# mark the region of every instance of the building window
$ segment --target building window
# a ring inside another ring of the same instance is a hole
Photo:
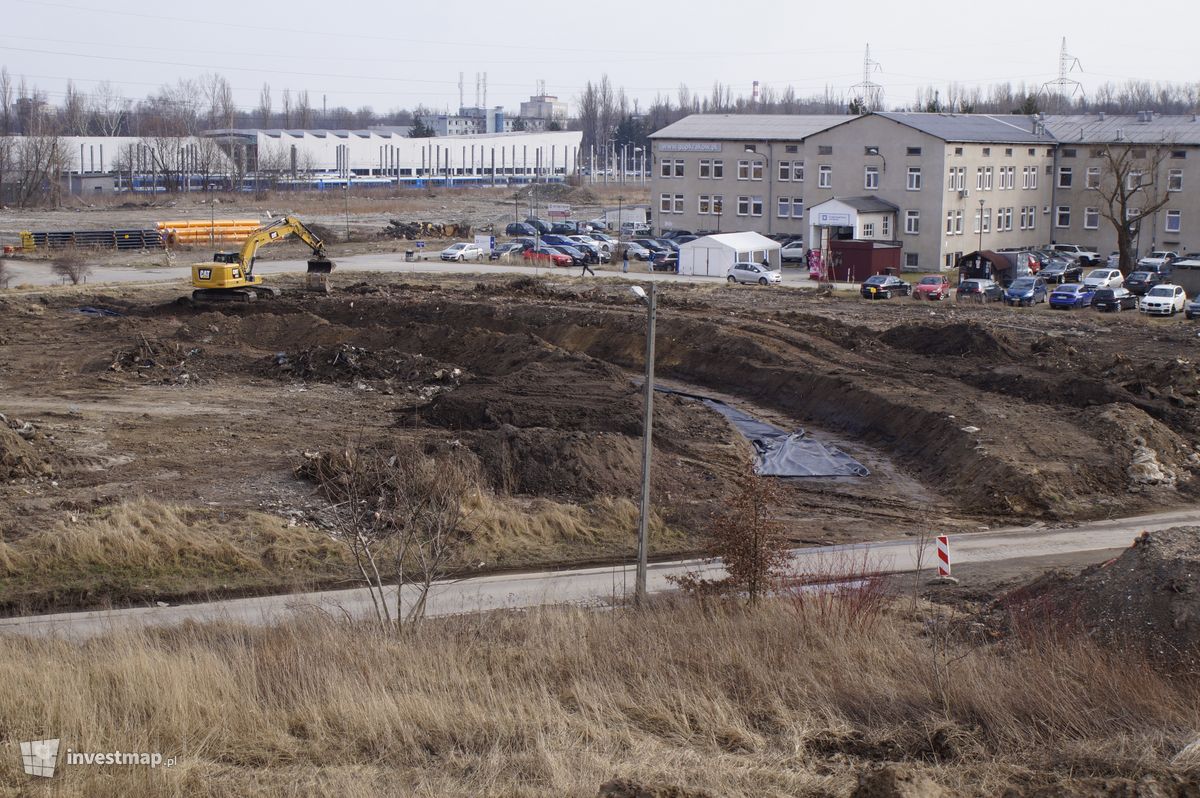
[[[906,156],[918,156],[922,155],[922,147],[906,147]]]
[[[1010,190],[1015,189],[1015,166],[1009,166],[1004,168],[1007,175],[1007,184],[1001,187]]]
[[[1059,167],[1057,188],[1069,188],[1072,186],[1073,178],[1073,171],[1072,167],[1063,167]]]
[[[1099,221],[1100,217],[1098,208],[1093,207],[1086,207],[1084,210],[1084,219],[1083,223],[1084,229],[1094,230],[1099,228]]]
[[[918,253],[905,253],[905,264],[906,268],[919,268],[919,262]]]
[[[750,212],[752,216],[762,217],[763,213],[763,198],[760,196],[754,196],[750,198]]]
[[[1012,157],[1014,153],[1014,149],[1010,147],[1005,149],[1005,156],[1008,157]]]
[[[1093,190],[1098,189],[1100,184],[1100,167],[1088,167],[1085,176],[1085,188]]]
[[[677,214],[684,214],[684,202],[685,198],[683,194],[674,194],[674,207],[673,212]]]
[[[891,235],[890,230],[890,216],[885,214],[882,218],[881,223],[881,231],[883,239],[890,239]]]
[[[699,161],[698,172],[698,178],[705,179],[711,178],[711,165],[712,163],[710,159],[702,159]]]
[[[963,155],[964,151],[963,147],[956,147],[954,150],[954,155],[957,156],[961,156]]]
[[[805,173],[804,166],[804,161],[793,161],[793,171],[792,178],[793,182],[803,182]]]
[[[750,175],[750,162],[747,160],[739,160],[737,163],[737,180],[748,180]]]
[[[1075,158],[1077,155],[1077,150],[1073,148],[1065,148],[1061,151],[1062,153],[1062,157],[1067,158]]]
[[[1139,189],[1142,185],[1141,180],[1143,172],[1135,170],[1129,172],[1127,178],[1127,190],[1132,191]]]
[[[664,159],[660,161],[660,178],[670,178],[672,173],[673,165],[673,161],[669,159]]]
[[[955,222],[954,235],[962,235],[964,231],[964,210],[955,210]]]
[[[1170,158],[1175,159],[1183,159],[1187,157],[1187,153],[1186,150],[1172,150],[1170,154]]]
[[[712,213],[719,217],[722,213],[723,209],[723,195],[712,195]]]
[[[914,191],[919,191],[922,187],[922,172],[920,167],[908,167],[907,174],[907,190]]]
[[[947,191],[952,191],[956,190],[956,170],[953,166],[948,168],[947,187]]]
[[[683,178],[685,175],[685,161],[682,159],[676,159],[674,162],[674,177],[679,178]]]
[[[990,208],[985,208],[983,214],[983,227],[982,229],[983,233],[991,233],[991,219],[992,213]]]
[[[946,226],[945,231],[946,235],[953,235],[954,213],[953,211],[948,211],[946,215]]]
[[[991,153],[991,148],[989,147],[982,148],[982,153],[983,157],[990,157]]]
[[[820,165],[818,168],[818,188],[828,189],[832,187],[832,166],[828,165]]]
[[[712,162],[712,179],[723,179],[723,172],[724,160],[714,159]]]
[[[789,181],[791,177],[791,161],[780,161],[778,164],[778,180],[783,181]]]
[[[957,167],[957,187],[959,191],[966,191],[966,167]]]
[[[984,190],[992,190],[993,186],[993,168],[989,166],[984,168]]]
[[[818,145],[818,155],[833,155],[833,145]]]
[[[1171,192],[1175,192],[1182,191],[1183,187],[1183,169],[1170,169],[1168,173],[1167,190]]]
[[[1003,220],[1003,225],[1001,229],[1007,231],[1011,231],[1013,228],[1013,217],[1014,215],[1012,206],[1002,210],[1001,212]]]
[[[1179,233],[1181,230],[1181,211],[1177,210],[1167,210],[1165,217],[1165,232],[1172,233]]]
[[[791,199],[788,197],[780,197],[777,201],[777,218],[790,218],[791,214]]]
[[[793,154],[798,153],[798,145],[791,144],[793,145],[785,145],[785,152],[789,154]]]
[[[905,233],[915,235],[920,233],[920,212],[917,210],[907,210],[905,213]]]
[[[764,171],[764,162],[759,160],[751,161],[751,169],[750,176],[751,180],[760,181],[763,179]]]
[[[672,195],[668,193],[664,193],[660,195],[660,211],[664,213],[670,213],[672,210]]]
[[[984,172],[983,167],[977,167],[977,177],[976,186],[977,190],[982,190],[984,185]]]
[[[750,196],[739,196],[737,199],[737,216],[748,216],[750,211]]]
[[[973,217],[973,232],[977,234],[981,232],[982,208],[975,211]]]
[[[792,218],[803,218],[804,205],[802,197],[792,197]]]
[[[874,237],[874,223],[864,223],[862,229],[862,237],[865,239],[870,239]]]
[[[1069,228],[1070,226],[1071,207],[1066,205],[1057,207],[1055,225],[1058,228]]]
[[[1021,230],[1026,230],[1028,227],[1027,214],[1028,210],[1028,206],[1022,206],[1020,212],[1020,216],[1019,225]]]
[[[707,215],[710,213],[711,205],[711,199],[710,195],[698,195],[698,204],[697,211],[699,215]]]
[[[864,174],[864,189],[869,190],[877,190],[879,187],[879,167],[875,166],[866,166]]]

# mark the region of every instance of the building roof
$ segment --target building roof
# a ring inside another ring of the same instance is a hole
[[[707,249],[712,249],[714,244],[720,247],[724,247],[739,252],[744,252],[760,250],[773,250],[781,248],[781,244],[756,232],[750,231],[715,234],[701,237],[680,245],[680,248]]]
[[[879,112],[874,114],[925,133],[948,142],[1017,143],[1054,143],[1053,137],[1047,133],[1036,131],[1038,120],[1031,116],[1012,115],[894,112]]]
[[[860,213],[878,213],[895,212],[899,210],[899,206],[873,196],[857,196],[844,198],[836,197],[828,201],[837,201],[853,208]]]
[[[1170,143],[1185,145],[1200,145],[1200,122],[1195,114],[1168,115],[1146,112],[1142,114],[1124,114],[1120,115],[1100,114],[1046,116],[1044,122],[1046,129],[1063,144],[1077,143],[1112,143],[1122,141],[1147,144]]]
[[[750,114],[692,114],[650,135],[650,139],[752,140],[750,141],[779,140],[798,141],[843,122],[852,117],[845,115]]]

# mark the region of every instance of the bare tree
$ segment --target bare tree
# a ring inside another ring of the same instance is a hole
[[[91,268],[81,253],[74,246],[61,251],[52,262],[51,269],[54,274],[70,280],[73,285],[77,285],[81,282],[85,282],[87,275],[91,272]]]
[[[89,115],[91,127],[99,136],[118,136],[125,129],[130,110],[130,101],[122,95],[106,80],[97,85],[90,97]]]
[[[322,456],[301,466],[301,472],[315,480],[329,503],[334,534],[348,549],[360,577],[369,588],[377,620],[383,629],[394,628],[398,631],[420,620],[425,614],[429,592],[436,581],[446,577],[459,545],[469,537],[467,499],[479,489],[479,475],[474,465],[456,453],[428,456],[413,442],[385,449],[364,448],[360,445]],[[394,598],[390,599],[389,571],[395,579]]]
[[[258,110],[259,123],[261,127],[266,128],[270,127],[272,112],[272,101],[270,85],[264,82],[260,94]]]
[[[75,136],[83,136],[88,134],[88,98],[76,88],[73,81],[68,80],[65,91],[63,103],[60,110],[60,131],[66,135]]]
[[[23,137],[13,149],[13,170],[16,174],[18,182],[14,189],[17,206],[22,208],[42,202],[57,206],[61,199],[61,176],[68,166],[69,156],[66,143],[57,135],[33,135]]]
[[[312,125],[312,109],[309,100],[309,95],[307,90],[303,90],[297,93],[296,110],[296,126],[301,129],[309,129]]]
[[[1143,220],[1153,216],[1166,205],[1170,198],[1166,181],[1160,173],[1164,161],[1170,151],[1170,143],[1148,145],[1133,143],[1110,143],[1093,150],[1093,155],[1101,158],[1101,174],[1096,190],[1101,199],[1099,211],[1115,228],[1120,256],[1120,270],[1127,274],[1133,270],[1136,258],[1136,242]]]
[[[293,110],[291,92],[290,87],[283,90],[281,101],[282,123],[282,127],[286,129],[291,128],[293,124],[293,119],[292,114]]]
[[[10,75],[6,66],[0,66],[0,136],[9,136],[14,132],[13,107],[13,89]]]

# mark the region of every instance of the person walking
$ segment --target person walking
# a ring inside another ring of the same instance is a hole
[[[623,273],[629,273],[629,259],[628,248],[625,248],[623,253],[622,270]]]
[[[595,272],[591,268],[586,257],[582,261],[582,268],[580,277],[583,277],[590,273],[595,277]]]

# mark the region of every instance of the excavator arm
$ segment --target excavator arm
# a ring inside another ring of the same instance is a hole
[[[325,257],[323,241],[300,220],[291,216],[285,216],[257,229],[248,236],[239,253],[238,260],[243,270],[248,277],[253,275],[253,269],[257,251],[260,246],[285,239],[290,235],[294,235],[311,248],[314,257],[308,261],[308,272],[313,273],[330,273],[333,263]]]

